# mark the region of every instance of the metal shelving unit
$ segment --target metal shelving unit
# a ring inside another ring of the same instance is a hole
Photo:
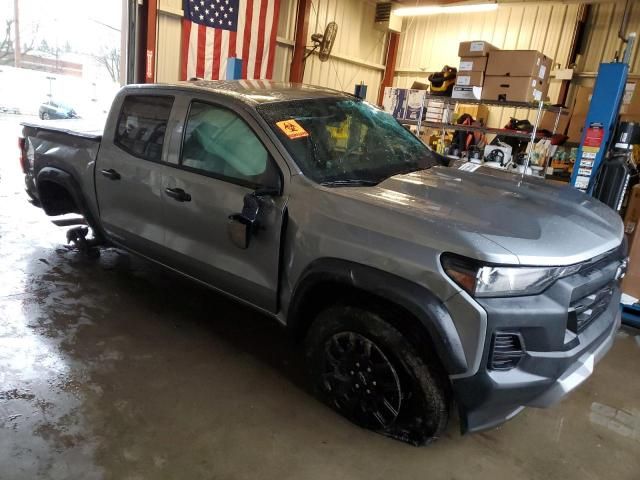
[[[513,131],[513,130],[495,128],[480,126],[476,126],[458,125],[450,124],[450,126],[445,126],[445,130],[459,130],[472,132],[475,131],[480,131],[491,134],[502,135],[525,139],[530,139],[530,133]],[[422,121],[419,126],[428,128],[439,129],[443,127],[443,122],[436,122]],[[417,126],[419,122],[415,120],[402,120],[401,123],[407,125]]]
[[[518,102],[483,100],[459,99],[434,95],[425,94],[417,120],[398,120],[405,125],[412,125],[417,127],[417,133],[418,137],[423,127],[442,130],[442,135],[444,139],[447,130],[479,131],[486,133],[529,140],[527,158],[524,168],[524,173],[529,166],[534,144],[538,137],[537,133],[543,111],[556,113],[552,135],[556,132],[560,118],[563,114],[568,115],[568,109],[561,107],[546,105],[542,101],[529,103],[525,102]],[[452,111],[458,104],[467,105],[475,105],[496,106],[515,109],[536,110],[536,119],[531,132],[526,132],[482,126],[465,126],[451,123]],[[426,102],[432,100],[445,104],[442,122],[422,121]],[[545,177],[547,165],[545,163],[544,167]]]

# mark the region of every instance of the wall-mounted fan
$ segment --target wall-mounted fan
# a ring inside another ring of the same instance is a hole
[[[308,52],[304,58],[306,60],[313,52],[318,51],[318,57],[321,62],[327,61],[330,57],[331,52],[337,34],[338,26],[336,22],[329,22],[327,25],[323,34],[317,33],[313,34],[311,37],[313,44],[313,48]]]

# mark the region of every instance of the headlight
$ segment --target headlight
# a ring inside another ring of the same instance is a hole
[[[580,264],[563,267],[512,267],[484,265],[474,260],[452,255],[442,255],[442,265],[444,270],[453,281],[474,297],[502,297],[532,295],[538,294],[542,292],[558,279],[575,273],[581,268]]]

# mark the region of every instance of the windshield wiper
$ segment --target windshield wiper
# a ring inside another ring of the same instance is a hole
[[[366,179],[339,179],[335,180],[332,180],[319,183],[324,186],[334,187],[335,186],[375,186],[380,182],[378,181]]]

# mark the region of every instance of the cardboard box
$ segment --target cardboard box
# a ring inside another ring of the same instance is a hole
[[[406,114],[408,90],[394,87],[385,87],[382,105],[385,111],[392,114],[396,119],[404,119]]]
[[[458,99],[469,100],[480,100],[482,97],[482,92],[483,88],[474,86],[459,86],[457,85],[453,87],[452,98]]]
[[[490,51],[498,50],[497,48],[488,42],[484,41],[468,41],[459,43],[458,57],[478,57],[487,56]]]
[[[636,231],[640,229],[637,222],[640,222],[640,184],[636,184],[631,190],[629,194],[626,212],[624,219],[625,233],[632,237],[637,236]]]
[[[555,132],[557,134],[565,134],[567,130],[569,123],[571,117],[568,110],[558,118],[558,114],[553,112],[544,111],[539,125],[539,129],[547,130],[554,133],[554,126],[556,126],[556,119],[558,122]]]
[[[573,114],[586,115],[588,112],[593,92],[593,89],[590,87],[586,87],[581,85],[576,88],[573,101],[572,110]]]
[[[410,120],[416,120],[420,117],[421,113],[424,114],[423,108],[426,92],[427,91],[414,89],[409,89],[407,95],[407,104],[406,108],[405,119]]]
[[[640,229],[636,229],[633,235],[628,237],[631,246],[629,252],[629,263],[626,274],[622,283],[622,290],[623,292],[636,298],[640,298]]]
[[[468,72],[458,73],[456,77],[456,85],[467,86],[476,86],[480,87],[483,85],[484,77],[484,73],[480,71],[470,71]]]
[[[586,114],[575,113],[571,116],[567,130],[568,142],[576,143],[580,143],[582,136],[583,129],[586,122]]]
[[[551,59],[540,52],[533,50],[498,50],[489,54],[486,72],[486,76],[503,76],[532,77],[548,83],[551,67]]]
[[[536,78],[526,77],[492,76],[486,76],[484,82],[482,96],[482,100],[503,101],[526,102],[540,101],[545,99],[549,84]]]
[[[486,68],[487,62],[488,57],[485,56],[481,57],[461,57],[458,69],[458,73],[463,72],[475,71],[478,72],[484,72]]]
[[[626,84],[625,92],[621,108],[619,121],[634,122],[640,122],[640,86],[633,82],[631,82]]]
[[[443,122],[444,120],[444,115],[442,114],[425,114],[424,119],[425,121],[430,122]]]

